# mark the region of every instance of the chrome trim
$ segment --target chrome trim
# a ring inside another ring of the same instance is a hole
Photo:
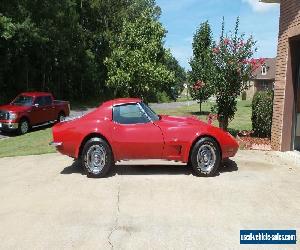
[[[13,129],[18,129],[19,125],[18,123],[6,122],[1,122],[2,126],[0,127],[2,128],[6,129],[4,128]]]
[[[198,148],[197,159],[198,168],[200,168],[202,172],[209,173],[214,166],[216,161],[216,154],[214,149],[211,145],[207,144],[203,144],[205,145],[201,145],[199,149]]]
[[[87,152],[85,156],[84,160],[89,172],[94,174],[98,174],[102,171],[105,166],[106,162],[107,153],[105,149],[102,145],[92,145]]]
[[[51,146],[58,147],[63,145],[63,143],[61,142],[53,142],[53,141],[48,144]]]
[[[138,106],[143,114],[147,117],[150,122],[154,123],[151,118],[150,118],[146,112],[140,104],[141,103],[137,103]]]

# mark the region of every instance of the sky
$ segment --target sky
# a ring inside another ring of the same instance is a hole
[[[225,19],[225,32],[233,31],[237,17],[240,16],[240,33],[244,33],[248,38],[251,34],[257,42],[257,51],[254,57],[260,57],[267,58],[276,56],[278,34],[279,22],[279,14],[280,4],[270,4],[260,3],[259,0],[156,0],[162,11],[160,20],[166,29],[167,33],[165,40],[166,47],[171,49],[174,56],[185,69],[190,69],[189,65],[189,61],[192,55],[192,44],[193,36],[200,23],[207,20],[211,26],[215,41],[220,35],[223,15]]]

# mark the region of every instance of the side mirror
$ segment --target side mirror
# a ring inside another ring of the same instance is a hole
[[[37,103],[33,105],[35,106],[34,107],[38,108],[39,106],[39,104]]]

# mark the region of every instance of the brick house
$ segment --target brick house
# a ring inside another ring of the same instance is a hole
[[[275,79],[274,98],[273,112],[272,135],[271,141],[273,149],[283,151],[300,150],[300,0],[261,0],[261,2],[270,3],[280,3],[280,12],[279,31]]]
[[[254,94],[258,91],[265,90],[274,90],[275,78],[275,74],[276,58],[266,58],[264,64],[260,67],[253,73],[253,77],[250,81],[250,87],[246,92],[247,98],[252,98]]]

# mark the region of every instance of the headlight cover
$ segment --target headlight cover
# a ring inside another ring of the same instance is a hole
[[[10,112],[9,115],[9,120],[15,120],[17,117],[17,113],[14,113]]]

